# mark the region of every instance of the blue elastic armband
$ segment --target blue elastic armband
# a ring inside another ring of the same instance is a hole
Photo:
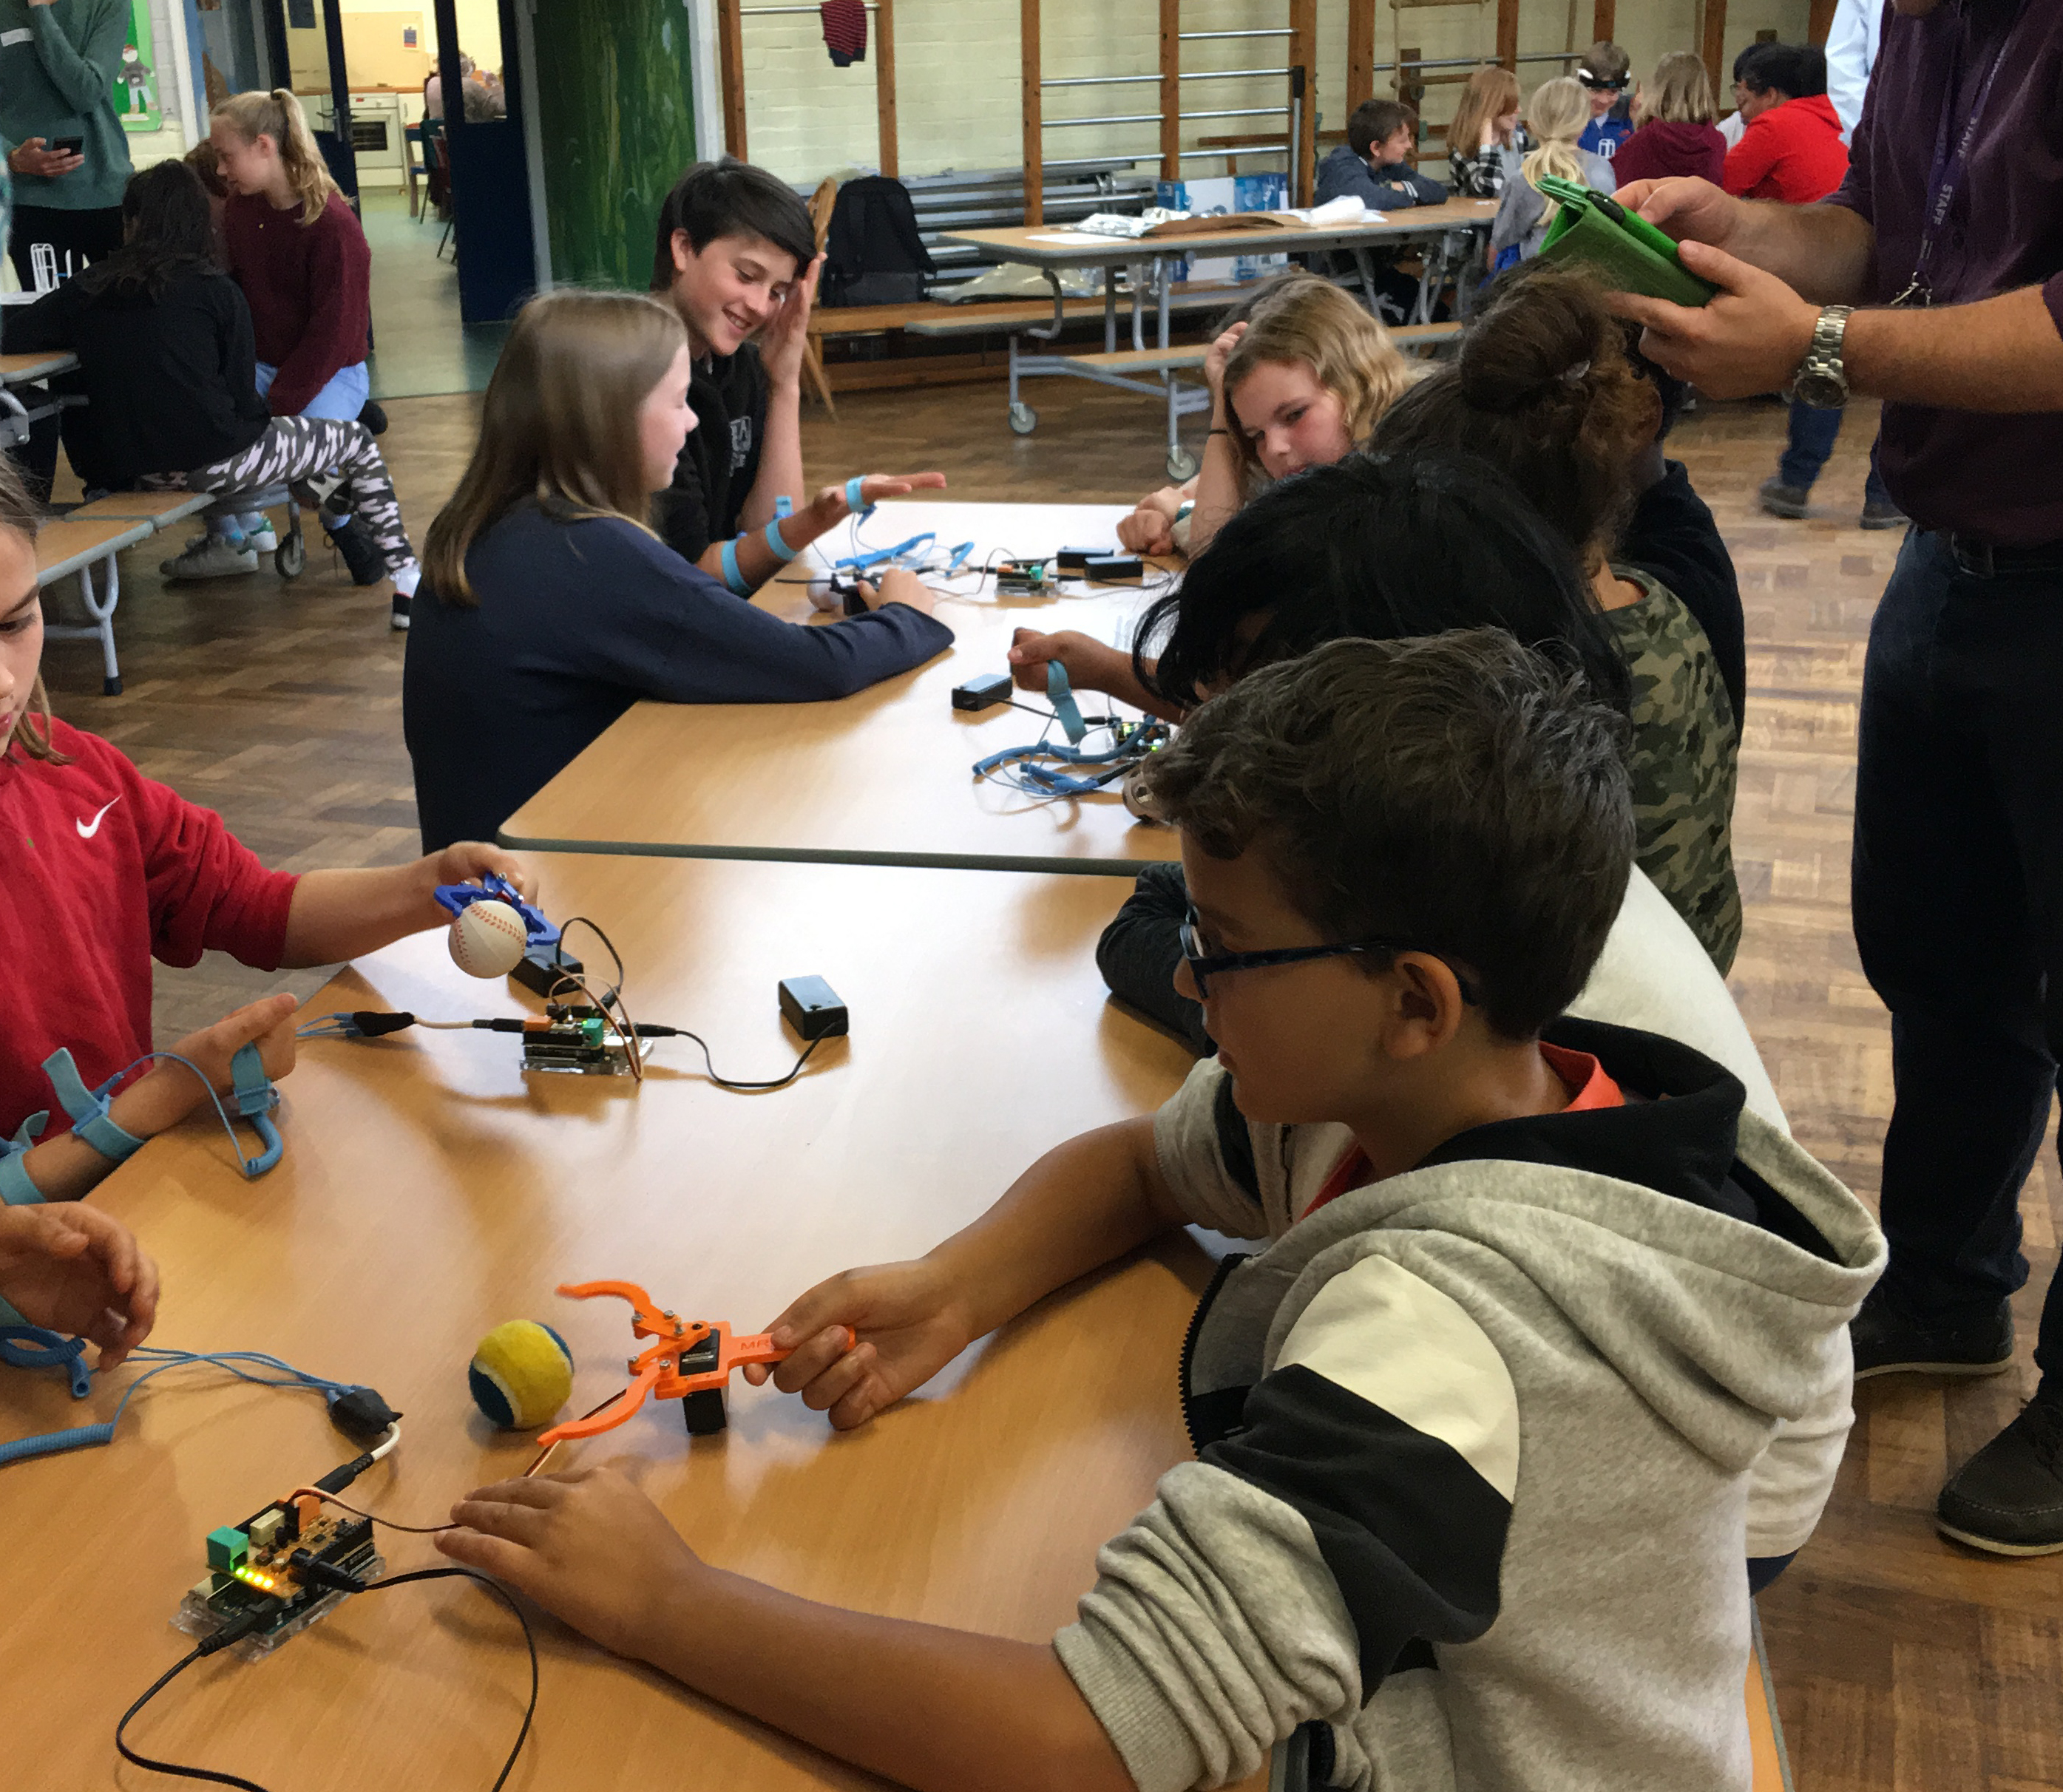
[[[111,1163],[119,1165],[142,1148],[144,1141],[126,1131],[109,1117],[111,1090],[126,1071],[119,1073],[96,1090],[86,1090],[68,1048],[59,1047],[45,1060],[42,1067],[62,1107],[73,1121],[72,1133]]]
[[[863,495],[864,476],[855,475],[846,483],[845,493],[849,511],[855,516],[862,518],[871,514],[874,506],[866,503]]]
[[[267,1172],[278,1163],[284,1151],[284,1141],[270,1115],[280,1100],[276,1089],[265,1073],[257,1045],[252,1041],[239,1047],[231,1058],[232,1092],[239,1115],[250,1121],[264,1147],[258,1156],[241,1160],[246,1178],[255,1178]]]
[[[1064,665],[1057,659],[1048,662],[1048,693],[1056,717],[1072,745],[1080,745],[1088,730],[1072,692],[1071,681]]]
[[[43,1131],[49,1118],[46,1110],[26,1118],[11,1139],[0,1139],[0,1202],[8,1205],[41,1204],[46,1199],[28,1175],[22,1159]]]
[[[764,538],[767,545],[784,564],[796,559],[800,549],[788,546],[780,532],[778,518],[765,525]]]
[[[725,541],[721,553],[723,582],[733,594],[743,597],[751,595],[751,586],[745,581],[738,564],[736,539]]]

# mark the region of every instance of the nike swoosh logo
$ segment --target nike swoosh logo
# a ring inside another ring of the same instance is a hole
[[[104,816],[119,800],[119,797],[111,800],[93,816],[90,822],[76,818],[74,824],[81,839],[91,840],[97,834]]]

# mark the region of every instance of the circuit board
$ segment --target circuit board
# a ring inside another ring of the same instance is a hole
[[[271,1505],[240,1526],[219,1529],[206,1541],[209,1573],[187,1592],[171,1620],[175,1629],[203,1638],[256,1609],[268,1620],[234,1647],[245,1659],[257,1660],[321,1617],[348,1595],[343,1591],[306,1583],[290,1559],[299,1551],[368,1583],[381,1577],[386,1565],[374,1547],[371,1521],[348,1514],[332,1515],[311,1495]]]
[[[626,1040],[601,1018],[590,1016],[560,1022],[546,1029],[524,1031],[522,1070],[530,1072],[613,1075],[631,1075],[630,1051],[634,1048],[641,1065],[649,1052],[649,1043],[640,1038]]]

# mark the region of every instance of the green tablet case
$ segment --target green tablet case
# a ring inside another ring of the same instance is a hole
[[[1540,256],[1549,260],[1588,265],[1613,289],[1643,294],[1688,307],[1703,307],[1719,289],[1682,267],[1675,243],[1655,227],[1618,204],[1613,199],[1578,183],[1544,174],[1535,183],[1540,191],[1558,203],[1558,209],[1542,243]]]

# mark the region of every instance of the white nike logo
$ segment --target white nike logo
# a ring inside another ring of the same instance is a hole
[[[119,796],[103,806],[93,817],[90,822],[75,818],[74,826],[81,839],[90,840],[95,838],[99,830],[103,818],[119,799]]]

